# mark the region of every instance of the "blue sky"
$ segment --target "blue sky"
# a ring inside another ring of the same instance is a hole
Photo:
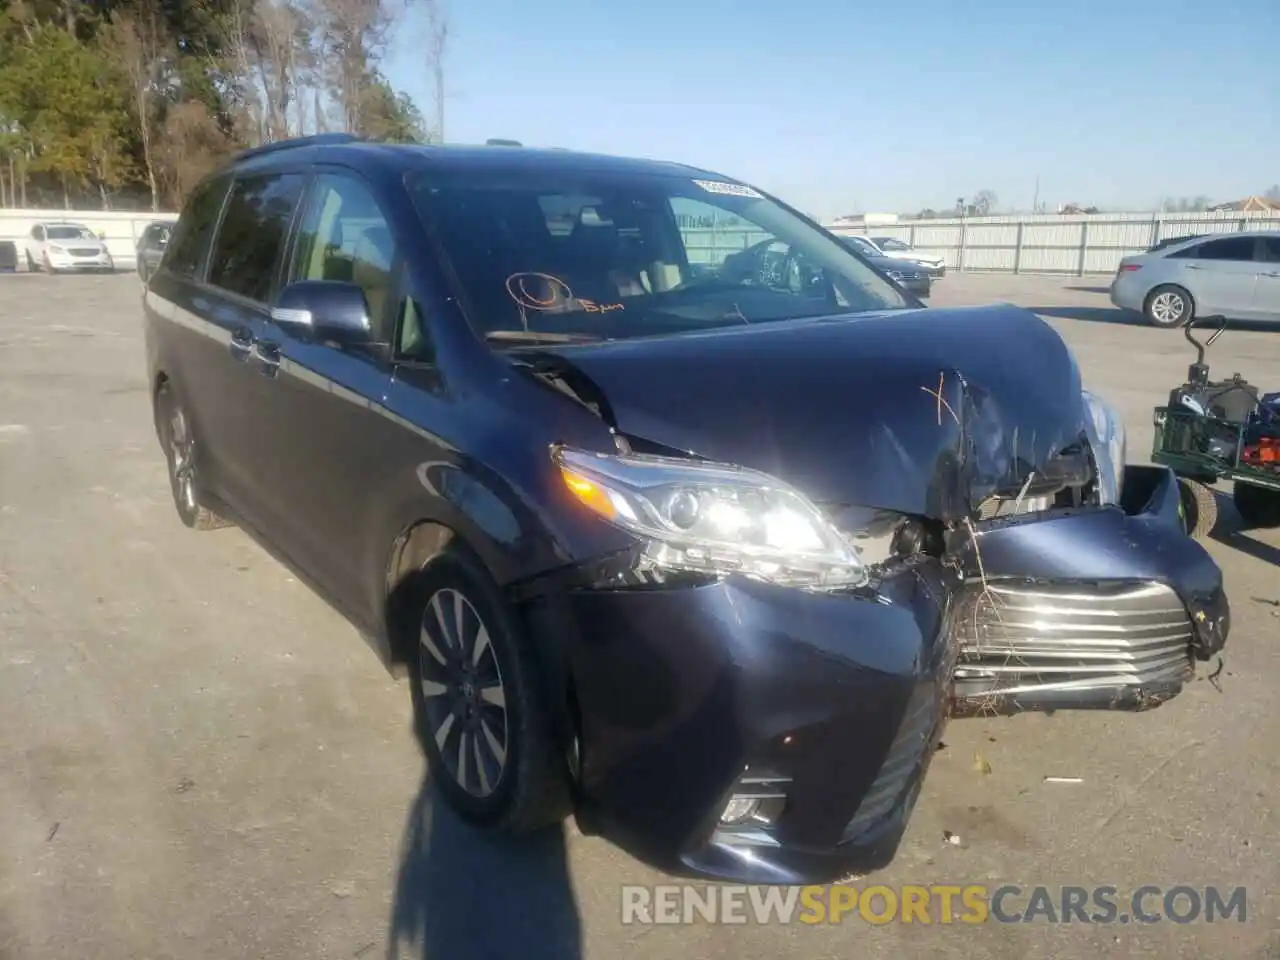
[[[946,207],[984,187],[997,192],[1000,208],[1030,209],[1038,175],[1041,202],[1095,204],[1108,209],[1147,209],[1163,196],[1207,195],[1221,201],[1263,191],[1280,179],[1280,0],[1078,0],[1065,4],[1002,0],[911,0],[907,3],[813,0],[448,0],[452,34],[446,67],[446,138],[473,143],[497,136],[534,144],[684,161],[752,182],[817,215]],[[434,100],[429,72],[420,59],[426,30],[411,4],[391,52],[387,73],[432,116]]]

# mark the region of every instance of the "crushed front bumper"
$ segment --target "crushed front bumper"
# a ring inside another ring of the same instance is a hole
[[[585,831],[602,834],[636,857],[671,874],[778,884],[825,882],[882,867],[892,861],[947,714],[955,652],[943,629],[946,591],[941,565],[931,562],[882,584],[875,594],[820,595],[734,578],[693,586],[579,590],[545,598],[531,615],[538,638],[557,637],[572,673],[580,736],[579,821]],[[720,822],[734,797],[759,799],[759,810],[739,823]]]
[[[1068,708],[1139,709],[1153,707],[1178,694],[1194,673],[1194,661],[1209,659],[1224,646],[1231,618],[1220,570],[1200,544],[1185,535],[1179,513],[1176,477],[1165,467],[1129,466],[1120,507],[1030,515],[982,524],[965,554],[966,581],[954,598],[952,624],[960,649],[956,675],[957,712],[995,714]]]
[[[1192,657],[1206,659],[1221,648],[1230,626],[1220,570],[1180,526],[1176,480],[1164,467],[1129,467],[1119,507],[1056,511],[983,522],[958,556],[963,574],[937,559],[920,558],[877,583],[875,590],[821,595],[732,577],[709,581],[549,590],[525,606],[529,629],[544,657],[569,677],[579,824],[669,874],[771,884],[821,883],[882,868],[893,859],[948,714],[1086,707],[1143,708],[1174,695],[1191,673]],[[725,821],[734,799],[759,803],[746,820]]]

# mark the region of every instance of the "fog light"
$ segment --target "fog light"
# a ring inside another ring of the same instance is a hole
[[[720,822],[724,824],[735,824],[740,823],[748,819],[756,813],[760,805],[760,799],[733,797],[726,806],[720,817]]]

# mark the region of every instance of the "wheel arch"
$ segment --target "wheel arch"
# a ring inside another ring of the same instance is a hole
[[[484,571],[502,591],[503,586],[492,565],[484,560],[484,551],[451,525],[434,519],[420,518],[407,525],[393,541],[388,553],[383,577],[385,654],[394,675],[405,676],[417,630],[414,622],[416,593],[423,585],[434,565],[450,556],[461,553],[477,568]],[[530,615],[529,603],[512,603],[512,614],[520,624],[526,641],[532,645],[540,683],[553,713],[551,720],[553,732],[562,750],[567,751],[575,744],[581,732],[581,712],[570,662],[562,645],[553,638],[539,636],[538,618]]]

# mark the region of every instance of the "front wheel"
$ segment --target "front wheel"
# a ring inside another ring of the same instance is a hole
[[[1148,295],[1144,303],[1143,313],[1150,324],[1164,328],[1178,327],[1185,323],[1194,315],[1194,302],[1189,292],[1175,285],[1168,284],[1156,287]]]
[[[460,552],[436,559],[424,573],[415,594],[416,618],[410,620],[419,634],[409,659],[416,731],[441,794],[461,818],[476,825],[511,834],[526,832],[561,821],[570,811],[569,773],[557,747],[531,647],[498,588],[478,563]]]
[[[1280,526],[1280,492],[1252,484],[1236,481],[1233,485],[1233,502],[1247,528],[1270,528]]]
[[[1185,478],[1178,478],[1180,500],[1179,512],[1183,520],[1184,529],[1188,535],[1196,539],[1204,539],[1210,535],[1217,523],[1218,511],[1217,500],[1213,490],[1203,483]]]

